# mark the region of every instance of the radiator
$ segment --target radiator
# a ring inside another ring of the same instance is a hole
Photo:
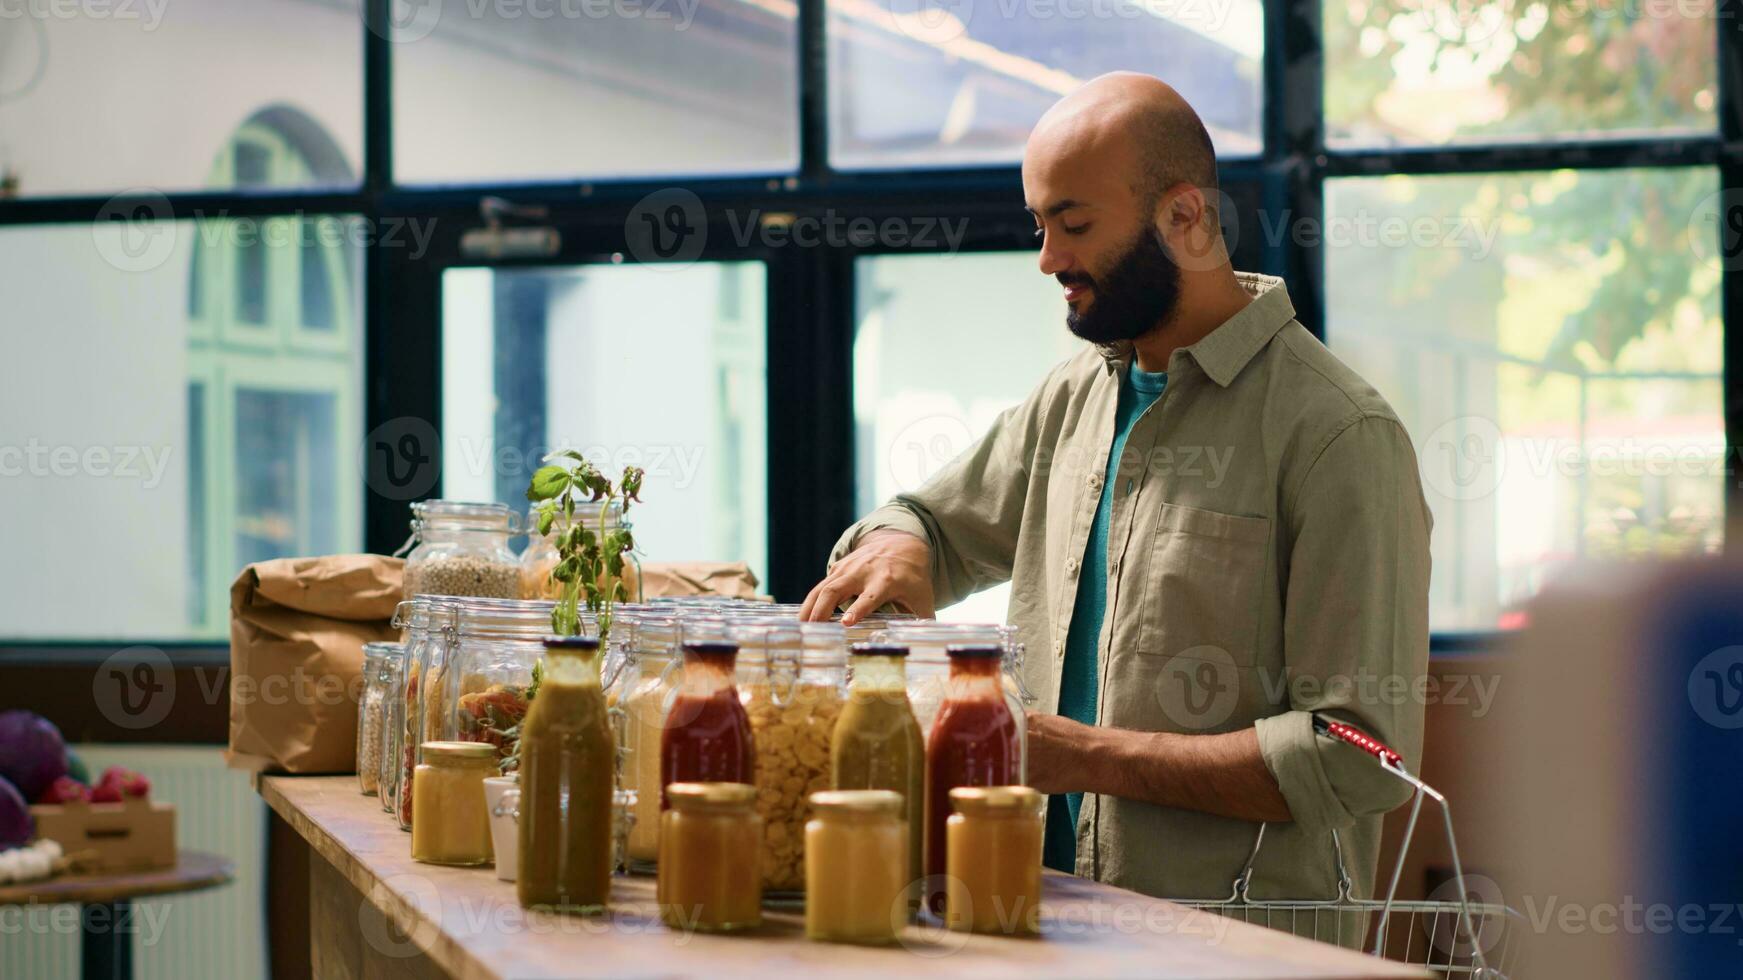
[[[263,980],[267,975],[265,916],[265,862],[266,806],[251,789],[246,774],[226,768],[217,747],[75,745],[95,780],[109,764],[141,771],[151,780],[153,797],[176,805],[178,846],[224,855],[235,863],[235,879],[227,886],[186,895],[140,900],[135,913],[134,960],[137,980],[186,980],[192,978]],[[79,975],[79,921],[72,907],[40,907],[30,910],[0,909],[0,977],[34,980],[72,980]]]

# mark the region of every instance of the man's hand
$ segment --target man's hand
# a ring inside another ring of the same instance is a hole
[[[1089,791],[1089,774],[1094,757],[1094,745],[1101,730],[1059,715],[1030,713],[1026,715],[1028,784],[1039,792],[1050,794]]]
[[[866,534],[855,549],[840,560],[823,581],[811,590],[802,607],[800,618],[806,621],[827,621],[844,600],[857,597],[843,617],[843,624],[851,626],[885,604],[894,604],[899,608],[924,618],[934,617],[930,548],[925,541],[914,535],[894,529],[884,529]]]

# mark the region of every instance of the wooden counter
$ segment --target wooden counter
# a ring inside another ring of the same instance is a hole
[[[931,977],[1118,976],[1169,978],[1366,978],[1430,976],[1419,970],[1069,876],[1047,875],[1041,939],[968,936],[911,925],[900,946],[870,949],[805,941],[800,912],[767,912],[763,928],[749,935],[717,936],[670,931],[657,919],[652,878],[620,877],[614,883],[611,915],[591,919],[527,912],[517,905],[513,885],[498,880],[491,869],[457,869],[418,864],[409,858],[409,838],[377,802],[358,793],[355,777],[273,777],[258,782],[262,798],[309,843],[313,972],[322,978],[444,975],[465,978],[604,976],[655,977],[891,976],[909,973]]]

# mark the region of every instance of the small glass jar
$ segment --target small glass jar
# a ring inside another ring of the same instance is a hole
[[[493,857],[483,780],[494,773],[495,750],[490,746],[475,743],[433,741],[422,744],[422,761],[416,768],[414,809],[421,815],[412,830],[412,859],[425,863],[468,866],[487,864]]]
[[[762,867],[765,891],[798,894],[805,886],[804,842],[810,794],[832,789],[831,755],[834,730],[842,708],[846,682],[846,637],[840,623],[800,623],[789,618],[771,622],[767,617],[736,622],[729,627],[740,645],[736,669],[740,698],[748,714],[756,748],[755,784],[759,793],[757,807],[764,820],[765,843]]]
[[[561,597],[561,583],[551,579],[550,574],[560,560],[554,538],[556,531],[543,535],[538,534],[538,517],[536,508],[529,511],[525,524],[528,542],[519,559],[519,598],[556,600]],[[633,525],[623,519],[621,501],[603,501],[577,502],[573,520],[590,528],[600,541],[604,535],[620,528],[633,530]],[[631,550],[625,557],[623,580],[625,594],[621,602],[636,603],[642,602],[642,579],[640,561],[635,551]]]
[[[805,857],[807,885],[805,920],[807,939],[869,945],[894,943],[909,917],[910,895],[918,881],[910,874],[908,826],[903,816],[905,802],[902,794],[887,790],[846,790],[815,793],[810,798],[813,816],[806,826]]]
[[[379,743],[377,747],[377,794],[383,809],[390,813],[395,811],[397,803],[397,790],[401,775],[400,740],[402,731],[403,693],[406,662],[402,645],[401,655],[384,660],[384,702]]]
[[[360,791],[365,795],[378,795],[379,782],[392,664],[403,657],[403,647],[397,643],[365,643],[363,647],[364,661],[360,676],[363,683],[359,704],[356,768]]]
[[[656,888],[661,918],[670,928],[716,932],[755,928],[761,924],[761,861],[762,820],[756,811],[757,790],[752,785],[735,783],[673,783],[665,788],[670,807],[661,815],[660,858]]]
[[[519,515],[504,504],[434,500],[412,503],[410,551],[405,557],[403,591],[406,600],[418,595],[449,595],[514,599],[520,596],[520,562],[509,546],[510,538],[520,533]]]
[[[1042,815],[1046,796],[1025,786],[962,787],[951,791],[949,799],[955,811],[948,819],[948,851],[944,923],[952,931],[1016,935],[1038,935],[1042,890]]]

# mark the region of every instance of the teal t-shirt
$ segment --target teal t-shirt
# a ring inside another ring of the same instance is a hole
[[[1058,714],[1085,724],[1095,724],[1098,689],[1098,643],[1107,605],[1108,528],[1119,463],[1128,437],[1137,419],[1162,395],[1168,375],[1138,370],[1135,357],[1119,393],[1116,423],[1100,500],[1089,534],[1066,644],[1060,685]],[[1051,795],[1044,846],[1044,865],[1070,874],[1075,871],[1075,838],[1083,793]]]

